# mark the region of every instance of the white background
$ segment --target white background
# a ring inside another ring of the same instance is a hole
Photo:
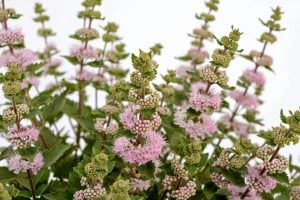
[[[263,97],[267,101],[262,107],[262,116],[267,127],[278,125],[279,121],[279,112],[282,107],[285,111],[297,109],[300,105],[300,98],[298,86],[300,82],[300,70],[298,64],[300,60],[300,42],[299,38],[300,24],[300,0],[221,0],[219,10],[216,15],[216,21],[212,24],[211,29],[218,37],[228,33],[232,24],[244,32],[239,45],[247,52],[253,49],[261,50],[261,43],[255,41],[265,29],[259,22],[258,18],[267,19],[271,14],[270,8],[280,5],[285,12],[282,23],[287,30],[278,34],[279,42],[267,48],[266,52],[274,58],[273,68],[276,74],[266,71],[267,77],[267,83]],[[137,53],[139,48],[146,50],[156,42],[161,42],[164,47],[162,55],[156,59],[160,65],[160,73],[164,73],[169,68],[174,68],[181,63],[173,57],[182,55],[190,48],[190,38],[186,35],[194,28],[200,26],[199,21],[194,18],[195,14],[207,10],[204,6],[204,1],[200,0],[104,0],[100,10],[107,20],[116,22],[121,25],[119,32],[127,46],[127,52]],[[76,18],[77,12],[81,8],[79,0],[42,0],[43,4],[51,18],[48,24],[58,35],[53,39],[61,50],[62,54],[67,54],[70,45],[75,42],[67,37],[83,24]],[[21,27],[26,35],[26,46],[34,50],[42,49],[43,41],[36,36],[37,24],[32,21],[33,15],[34,0],[6,0],[7,7],[13,7],[24,16],[16,22],[16,26]],[[231,77],[231,83],[234,84],[236,79],[245,68],[253,66],[249,63],[237,58],[232,64],[228,73]],[[282,150],[285,154],[292,153],[298,157],[297,146]],[[74,67],[65,62],[64,69],[74,74]],[[215,48],[217,44],[207,44],[209,49]],[[0,103],[3,103],[4,97],[0,95]],[[130,61],[123,67],[130,68]],[[101,26],[104,22],[96,22]]]

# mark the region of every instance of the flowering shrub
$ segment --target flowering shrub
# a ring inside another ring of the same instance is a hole
[[[0,199],[94,200],[98,199],[115,200],[154,200],[173,199],[177,200],[222,199],[262,199],[266,200],[279,199],[300,200],[300,168],[293,163],[292,157],[288,158],[280,154],[281,148],[298,143],[300,128],[300,110],[280,113],[281,123],[269,129],[265,128],[259,115],[259,106],[263,103],[261,96],[266,81],[264,75],[266,71],[273,71],[273,58],[266,54],[268,45],[275,43],[277,32],[284,31],[279,22],[283,13],[279,7],[272,9],[270,20],[259,20],[266,29],[259,38],[262,48],[245,53],[238,43],[243,33],[233,26],[225,36],[214,35],[209,28],[211,23],[215,20],[214,12],[218,10],[219,0],[208,0],[205,4],[208,10],[195,16],[202,24],[189,35],[193,38],[191,48],[178,58],[182,64],[175,70],[170,70],[162,76],[163,81],[159,84],[155,80],[160,65],[154,59],[161,54],[162,45],[158,44],[131,56],[132,68],[124,68],[123,61],[129,57],[124,44],[118,34],[118,25],[113,22],[107,22],[99,10],[102,0],[82,0],[82,10],[77,13],[83,25],[69,35],[75,41],[67,55],[59,55],[59,49],[51,39],[56,33],[46,25],[50,19],[42,5],[38,3],[34,6],[35,20],[39,27],[36,34],[45,42],[41,50],[36,52],[27,48],[24,41],[25,36],[21,29],[11,26],[10,22],[22,16],[15,10],[6,6],[5,0],[1,0],[0,19],[2,26],[0,33],[0,46],[2,50],[0,61],[1,70],[0,81],[5,98],[0,118],[0,133],[11,145],[0,148],[0,158],[2,165],[0,169]],[[253,66],[243,72],[235,85],[229,85],[229,78],[227,70],[232,65],[231,60],[241,58],[248,60]],[[68,73],[60,68],[64,61],[74,66],[73,72]],[[215,42],[215,49],[211,52],[205,49],[206,42]],[[263,142],[254,143],[252,135],[260,137]],[[49,82],[47,86],[39,84],[42,79]],[[95,23],[101,23],[100,29]],[[224,146],[224,140],[228,145]]]

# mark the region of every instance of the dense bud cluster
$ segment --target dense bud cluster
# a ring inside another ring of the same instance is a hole
[[[210,175],[210,176],[212,180],[212,182],[216,184],[218,187],[222,188],[226,188],[229,184],[230,182],[227,180],[226,179],[221,173],[217,173],[215,172]]]
[[[175,159],[173,159],[171,164],[174,174],[179,178],[186,180],[188,179],[188,171],[183,168],[179,162],[179,160]]]
[[[284,156],[278,155],[271,161],[269,161],[265,164],[266,166],[267,171],[271,174],[279,173],[283,172],[287,169],[288,165],[288,161]]]
[[[177,200],[187,200],[196,194],[196,183],[193,181],[188,181],[186,184],[186,185],[180,187],[176,190],[174,190],[171,192],[171,196]]]
[[[270,156],[273,152],[273,148],[270,146],[266,145],[261,147],[256,151],[256,157],[260,158],[261,159],[266,162],[267,161],[268,161]]]

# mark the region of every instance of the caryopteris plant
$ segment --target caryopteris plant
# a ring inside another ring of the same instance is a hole
[[[163,81],[158,83],[156,79],[160,73],[160,65],[154,59],[162,53],[162,45],[157,43],[147,50],[141,50],[131,55],[131,66],[123,66],[129,55],[118,33],[119,25],[106,19],[101,12],[102,0],[83,0],[81,9],[76,16],[83,24],[69,36],[74,42],[69,49],[69,53],[59,54],[64,44],[55,45],[53,38],[55,29],[48,26],[49,17],[41,2],[34,5],[34,21],[37,25],[37,34],[44,43],[37,51],[30,50],[24,41],[25,36],[23,32],[11,24],[17,24],[21,14],[1,0],[0,17],[1,24],[0,37],[1,54],[0,59],[0,82],[4,99],[0,100],[1,105],[0,128],[1,135],[10,145],[0,147],[0,200],[22,199],[75,200],[229,200],[300,200],[300,167],[295,164],[292,155],[288,158],[281,154],[281,149],[298,142],[300,130],[300,110],[280,113],[281,123],[268,129],[259,115],[259,107],[263,102],[261,97],[266,81],[263,73],[266,69],[273,72],[273,58],[266,54],[270,44],[276,43],[277,32],[283,31],[280,22],[283,13],[279,7],[273,9],[269,21],[259,20],[266,28],[259,38],[263,48],[245,53],[240,43],[243,38],[243,31],[228,23],[228,30],[224,30],[224,36],[215,35],[210,27],[219,6],[219,0],[210,0],[204,3],[208,11],[195,16],[202,23],[189,34],[192,39],[191,48],[177,59],[183,63],[176,69],[169,69],[166,74],[161,75]],[[236,85],[229,85],[230,75],[227,69],[233,67],[232,59],[242,59],[250,61],[254,67],[246,69],[237,81]],[[214,47],[212,51],[204,46],[208,41],[212,42]],[[254,140],[253,135],[260,137],[261,141]]]

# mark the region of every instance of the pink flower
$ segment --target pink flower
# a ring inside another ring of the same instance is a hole
[[[96,51],[93,47],[89,46],[88,45],[85,49],[83,45],[75,45],[71,48],[70,53],[71,55],[75,57],[79,60],[93,59],[97,59],[99,56],[97,50]]]
[[[28,82],[30,84],[35,87],[38,87],[39,83],[39,79],[36,77],[29,77]]]
[[[256,166],[258,167],[248,167],[246,177],[246,182],[249,187],[257,191],[262,192],[264,191],[268,192],[274,188],[275,188],[276,184],[276,180],[266,175],[268,174],[264,173],[266,174],[261,174],[262,167],[260,166]]]
[[[144,164],[150,161],[154,161],[158,159],[162,152],[165,142],[162,135],[153,131],[149,131],[144,134],[145,144],[143,145],[139,144],[138,146],[134,146],[129,140],[127,137],[121,137],[115,140],[113,148],[115,152],[127,162],[140,165]]]
[[[51,61],[44,65],[43,68],[47,68],[46,69],[50,67],[56,67],[61,65],[62,64],[62,60],[57,58],[55,59],[51,59]]]
[[[255,129],[254,128],[251,124],[239,122],[234,121],[232,127],[233,125],[233,130],[234,132],[242,137],[246,137],[244,138],[248,137],[249,132]]]
[[[179,66],[176,71],[176,74],[179,76],[183,76],[181,77],[186,76],[189,74],[187,72],[191,70],[193,68],[190,66]]]
[[[37,57],[35,54],[35,53],[28,49],[17,49],[19,50],[15,50],[13,55],[11,55],[9,51],[4,51],[0,58],[0,66],[7,66],[10,64],[17,64],[24,70],[25,70],[27,66],[33,63],[37,58]]]
[[[265,83],[265,79],[263,74],[253,70],[249,69],[248,69],[244,71],[243,75],[245,79],[251,83],[253,83],[257,85],[259,87],[263,87]]]
[[[265,55],[263,55],[263,56],[257,59],[257,64],[260,66],[271,66],[273,64],[273,60],[271,56]]]
[[[257,107],[259,103],[257,98],[254,96],[252,96],[248,94],[244,95],[244,93],[243,92],[238,90],[233,90],[235,91],[231,91],[227,94],[232,98],[234,99],[241,105],[247,107]]]
[[[130,180],[130,184],[133,189],[136,190],[143,191],[147,191],[150,187],[150,180],[143,180],[135,178],[131,178]]]
[[[11,128],[6,136],[6,137],[13,147],[20,148],[24,148],[34,143],[38,140],[39,131],[35,128],[31,128],[23,126],[22,126],[18,129],[16,125]]]
[[[21,172],[25,172],[30,169],[35,176],[39,170],[40,170],[44,163],[43,161],[43,157],[41,153],[37,153],[35,157],[32,162],[29,161],[24,159],[19,155],[18,154],[12,157],[8,158],[7,163],[8,161],[8,166],[9,170],[15,172],[13,173],[18,174]]]
[[[98,75],[93,72],[87,71],[88,70],[84,70],[81,72],[78,71],[76,75],[76,79],[79,80],[91,81],[95,79],[94,78]]]
[[[216,132],[217,128],[215,121],[211,119],[208,115],[204,114],[201,114],[196,122],[192,120],[187,120],[186,117],[186,112],[189,107],[190,106],[184,105],[181,109],[175,113],[174,122],[175,124],[180,126],[180,127],[185,129],[186,134],[190,137],[196,139],[203,139]]]
[[[135,105],[132,105],[128,107],[120,114],[120,120],[124,127],[124,128],[129,130],[134,133],[138,134],[142,134],[145,133],[150,130],[157,130],[161,123],[161,119],[159,115],[156,113],[153,115],[151,119],[147,119],[139,120],[136,115],[136,113],[139,109],[139,106]]]
[[[41,153],[40,153],[36,154],[36,155],[32,163],[31,164],[31,168],[30,166],[32,173],[36,175],[40,169],[41,169],[44,164],[44,162],[43,157]]]
[[[4,29],[0,30],[0,44],[3,45],[9,45],[18,44],[22,44],[24,40],[24,36],[20,29],[14,29],[8,28],[10,29]]]
[[[189,100],[190,105],[191,103],[191,107],[197,111],[205,111],[203,112],[212,111],[218,111],[220,107],[221,102],[221,98],[219,95],[219,94],[213,92],[213,90],[212,90],[208,93],[209,94],[205,93],[206,86],[207,85],[201,82],[196,82],[198,83],[194,83],[191,87],[191,90]]]
[[[207,51],[200,50],[196,49],[190,49],[188,52],[188,54],[194,62],[201,63],[203,63],[207,57],[208,59],[209,57],[209,55]]]
[[[245,192],[246,188],[247,187],[239,187],[234,185],[230,185],[229,184],[228,189],[230,193],[230,199],[233,200],[241,200],[241,195]],[[245,200],[261,200],[263,199],[259,196],[257,194],[254,190],[250,190],[250,191],[244,199]]]

